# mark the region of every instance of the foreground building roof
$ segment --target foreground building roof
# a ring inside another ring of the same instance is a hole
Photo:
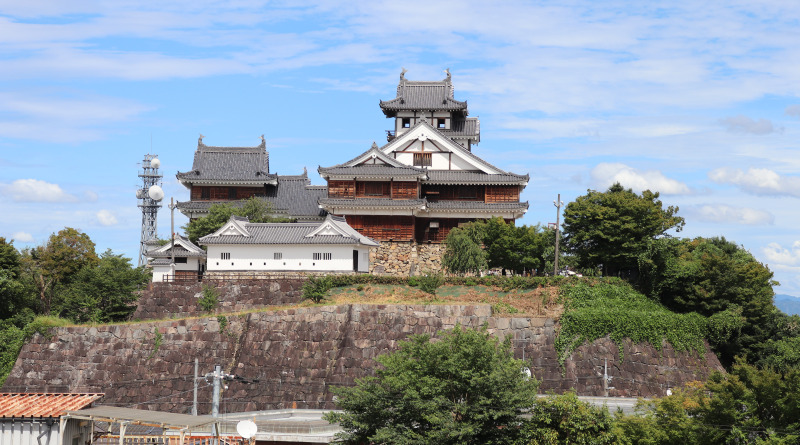
[[[343,217],[328,215],[323,222],[281,223],[252,223],[246,218],[234,216],[221,228],[212,234],[200,238],[199,243],[205,245],[249,244],[312,245],[328,244],[378,246],[378,242],[361,234],[346,223]]]
[[[103,393],[0,393],[0,418],[8,418],[49,417],[56,418],[71,410],[79,410],[91,405],[96,401],[103,397]]]

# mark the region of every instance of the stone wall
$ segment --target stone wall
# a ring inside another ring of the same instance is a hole
[[[7,391],[58,391],[105,392],[105,404],[188,413],[191,407],[194,358],[199,359],[201,374],[211,371],[216,363],[222,365],[224,370],[258,382],[250,384],[231,382],[223,395],[222,412],[291,408],[333,408],[331,386],[352,385],[357,378],[373,374],[376,356],[396,349],[398,342],[411,334],[429,333],[459,325],[476,327],[487,323],[490,331],[499,336],[512,336],[515,355],[530,362],[534,375],[542,381],[541,392],[574,389],[581,395],[603,395],[603,359],[607,359],[612,382],[611,396],[654,396],[694,380],[703,380],[713,369],[722,369],[714,354],[677,353],[667,345],[659,352],[650,346],[625,343],[625,360],[620,363],[616,346],[608,337],[578,348],[560,368],[554,347],[555,327],[551,319],[492,317],[490,305],[356,305],[290,309],[237,316],[210,317],[112,326],[57,328],[48,336],[36,335],[23,349],[2,390]],[[199,401],[201,414],[210,412],[210,385],[201,380]]]
[[[216,288],[219,294],[219,302],[218,311],[224,313],[243,311],[273,305],[289,305],[299,303],[302,297],[302,285],[306,278],[299,275],[293,278],[247,280],[243,279],[227,281],[204,278],[206,284]],[[150,283],[147,289],[141,292],[136,311],[132,315],[132,320],[145,320],[171,318],[180,318],[205,314],[198,305],[198,301],[202,296],[202,283]]]
[[[405,242],[387,241],[381,241],[380,247],[370,248],[370,273],[381,275],[408,276],[423,274],[427,272],[442,272],[441,260],[446,245],[441,243],[421,244]]]

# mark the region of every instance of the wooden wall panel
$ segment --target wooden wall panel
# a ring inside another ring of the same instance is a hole
[[[364,235],[379,240],[409,241],[413,239],[414,233],[413,217],[409,216],[365,215],[346,215],[346,222],[352,227]]]
[[[429,201],[446,200],[475,201],[483,202],[485,197],[484,185],[427,185],[423,184],[422,196],[427,197]]]
[[[352,198],[354,195],[354,187],[355,181],[340,181],[328,180],[328,198]]]
[[[390,198],[390,182],[370,181],[356,181],[356,198]]]
[[[508,186],[493,185],[489,186],[486,186],[485,202],[519,202],[519,186]]]
[[[392,193],[393,199],[417,199],[417,182],[392,182]]]

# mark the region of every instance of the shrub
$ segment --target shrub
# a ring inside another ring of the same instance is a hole
[[[423,291],[432,295],[435,295],[438,288],[444,284],[444,276],[440,273],[427,273],[419,278],[419,288]]]
[[[209,313],[213,312],[217,307],[219,303],[219,294],[217,289],[213,287],[204,284],[202,287],[202,297],[198,301],[198,305],[204,312]]]
[[[302,298],[310,300],[314,303],[319,303],[324,300],[327,293],[334,285],[334,280],[327,276],[317,277],[312,276],[303,284],[302,291]]]

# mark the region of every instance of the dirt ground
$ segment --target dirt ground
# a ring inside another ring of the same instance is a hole
[[[437,289],[436,295],[428,294],[414,287],[393,285],[354,285],[330,290],[325,304],[350,304],[354,303],[387,304],[491,304],[495,315],[509,315],[535,317],[545,317],[558,319],[563,311],[563,305],[559,303],[557,287],[551,287],[523,290],[505,291],[498,287],[476,286],[459,286],[445,285]]]

